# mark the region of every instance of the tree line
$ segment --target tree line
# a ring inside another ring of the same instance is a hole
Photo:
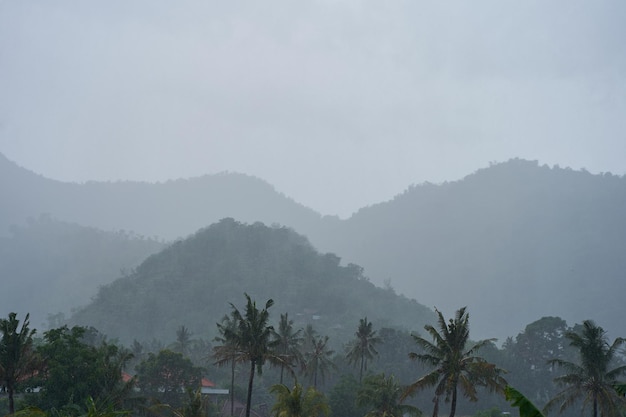
[[[242,310],[234,305],[217,325],[219,336],[210,344],[203,344],[205,366],[198,366],[189,357],[193,345],[191,332],[184,326],[179,327],[175,344],[144,354],[138,341],[130,348],[118,346],[92,328],[64,326],[46,331],[41,339],[30,326],[28,314],[21,323],[14,312],[0,322],[0,382],[6,395],[6,414],[48,416],[119,415],[196,417],[220,414],[217,407],[199,393],[200,382],[210,364],[229,369],[229,415],[233,415],[236,398],[245,397],[245,416],[249,417],[253,411],[253,392],[267,383],[255,384],[255,377],[263,378],[263,369],[268,364],[274,373],[266,390],[273,404],[270,411],[275,417],[316,417],[321,415],[383,417],[418,416],[424,413],[412,400],[420,392],[431,397],[432,416],[438,416],[445,404],[450,417],[454,417],[462,399],[472,402],[492,394],[519,410],[522,417],[537,417],[578,408],[594,417],[626,416],[625,382],[621,379],[626,372],[621,349],[625,340],[619,337],[610,343],[603,328],[588,320],[569,330],[559,318],[545,318],[528,326],[516,339],[508,339],[500,350],[495,347],[491,338],[475,342],[470,339],[468,310],[463,306],[448,320],[437,310],[437,324],[425,326],[425,336],[411,333],[412,348],[396,342],[400,355],[423,366],[419,374],[406,378],[375,366],[394,333],[387,329],[376,330],[367,317],[360,319],[354,336],[341,353],[334,352],[328,345],[329,337],[318,334],[312,326],[296,330],[287,313],[281,315],[276,328],[270,322],[271,299],[261,306],[246,293],[246,302]],[[529,367],[536,377],[551,379],[555,387],[541,409],[535,405],[545,392],[518,389],[515,369],[506,355],[514,355],[520,368]],[[240,367],[247,368],[245,391],[235,386],[236,375]],[[328,374],[342,374],[331,389],[324,391],[321,386]],[[500,415],[498,410],[476,411],[475,416]],[[347,367],[354,368],[356,375],[349,372]],[[129,370],[133,362],[135,373]]]

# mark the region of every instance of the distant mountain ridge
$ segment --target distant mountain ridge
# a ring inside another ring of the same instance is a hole
[[[109,231],[128,230],[140,235],[169,240],[186,236],[222,218],[231,217],[247,222],[261,221],[267,224],[277,223],[314,229],[318,227],[323,216],[278,192],[266,182],[255,177],[237,173],[224,173],[157,183],[125,181],[115,182],[87,182],[82,184],[62,182],[48,179],[20,167],[0,154],[0,190],[5,198],[0,208],[0,235],[13,224],[24,224],[28,217],[36,218],[43,214],[59,220],[98,228]]]
[[[626,284],[626,178],[609,174],[593,175],[587,172],[540,165],[536,162],[515,159],[482,169],[458,181],[438,185],[424,184],[412,187],[391,201],[364,208],[335,228],[336,233],[320,246],[364,267],[367,273],[379,280],[387,277],[395,289],[429,306],[435,306],[450,313],[461,305],[468,305],[476,334],[482,337],[517,333],[525,324],[543,316],[560,316],[571,322],[592,318],[616,335],[626,335],[626,328],[617,315]]]
[[[58,221],[46,216],[30,219],[27,225],[12,227],[8,236],[0,236],[0,275],[3,284],[0,293],[0,314],[5,316],[10,312],[17,312],[21,317],[30,312],[31,322],[37,328],[47,327],[49,314],[52,322],[62,322],[75,308],[87,304],[96,293],[99,287],[132,270],[147,257],[164,247],[165,243],[123,232],[105,232],[98,229]]]
[[[473,334],[478,338],[515,335],[527,324],[543,316],[560,316],[570,323],[593,319],[616,336],[626,336],[626,330],[618,313],[626,287],[626,178],[609,174],[593,175],[587,172],[539,165],[536,161],[514,159],[476,171],[461,180],[436,185],[427,183],[412,186],[392,200],[363,208],[346,220],[324,217],[280,194],[262,180],[239,174],[227,174],[156,184],[132,183],[92,183],[83,185],[58,183],[13,167],[16,182],[7,181],[4,175],[0,177],[0,191],[5,195],[15,195],[15,201],[1,206],[0,221],[22,214],[37,215],[42,212],[63,220],[110,230],[126,229],[148,236],[180,237],[227,217],[248,223],[260,222],[285,225],[306,236],[318,251],[336,253],[346,263],[352,262],[365,268],[364,272],[377,286],[391,285],[396,291],[425,305],[440,308],[447,316],[460,306],[467,305],[472,316]],[[50,199],[64,195],[65,203],[49,204]],[[7,168],[0,157],[0,174]]]

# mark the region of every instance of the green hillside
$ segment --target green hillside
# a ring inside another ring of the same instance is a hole
[[[390,290],[376,287],[364,275],[361,267],[354,265],[340,266],[340,258],[332,254],[320,254],[310,244],[306,238],[285,227],[269,227],[259,223],[248,225],[224,218],[219,222],[199,231],[187,239],[179,241],[147,259],[132,273],[100,289],[93,302],[76,313],[72,319],[73,323],[95,327],[110,337],[118,338],[122,342],[172,339],[177,328],[184,325],[198,336],[213,338],[216,328],[215,323],[230,311],[230,303],[239,304],[243,298],[244,292],[261,301],[271,298],[275,300],[274,314],[287,312],[294,318],[296,327],[312,323],[320,333],[329,335],[337,344],[345,342],[341,338],[351,337],[353,324],[365,315],[379,326],[393,326],[411,330],[421,330],[425,324],[433,322],[434,314],[431,310]]]

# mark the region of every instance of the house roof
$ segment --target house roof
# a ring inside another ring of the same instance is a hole
[[[212,388],[216,386],[214,382],[211,381],[206,378],[203,377],[201,381],[201,387],[210,387]]]

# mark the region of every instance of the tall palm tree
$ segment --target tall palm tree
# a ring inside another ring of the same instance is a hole
[[[229,363],[231,367],[230,398],[231,416],[234,416],[234,385],[236,364],[242,360],[243,356],[237,345],[237,339],[236,335],[239,327],[236,319],[232,314],[231,316],[225,315],[222,319],[221,323],[217,324],[219,336],[215,338],[215,342],[222,343],[213,347],[213,356],[216,365],[221,366]]]
[[[565,374],[554,379],[556,383],[565,388],[546,404],[545,410],[549,410],[558,405],[561,412],[581,400],[583,412],[590,404],[593,417],[597,417],[599,410],[602,417],[621,416],[626,405],[626,399],[617,392],[616,387],[621,383],[617,379],[626,373],[626,364],[610,369],[613,364],[619,348],[626,342],[625,338],[617,338],[609,345],[605,332],[602,327],[598,326],[591,320],[587,320],[582,323],[582,332],[570,331],[565,335],[570,341],[570,345],[574,347],[579,351],[580,363],[578,364],[560,359],[554,359],[548,362],[565,370]]]
[[[302,356],[300,352],[300,347],[304,338],[301,337],[302,329],[294,331],[293,320],[289,320],[288,313],[281,314],[278,330],[274,332],[273,336],[278,343],[277,344],[275,351],[278,356],[282,361],[280,365],[281,369],[280,376],[280,384],[282,384],[285,366],[286,367],[291,370],[296,363],[302,362]]]
[[[8,319],[0,319],[0,331],[1,335],[0,344],[0,378],[4,383],[8,394],[9,404],[9,414],[15,413],[14,398],[14,394],[17,382],[22,378],[33,372],[36,361],[36,357],[33,348],[33,337],[36,331],[29,329],[29,314],[26,315],[20,328],[16,313],[10,312]]]
[[[329,349],[328,344],[329,336],[319,337],[314,336],[312,340],[312,346],[310,351],[304,353],[305,364],[304,369],[305,376],[307,376],[312,380],[314,388],[317,388],[318,378],[318,374],[323,379],[328,371],[335,366],[331,359],[331,358],[335,351]]]
[[[272,410],[276,417],[318,417],[320,414],[327,415],[331,412],[326,399],[323,394],[312,387],[304,390],[301,384],[296,383],[292,390],[283,384],[279,384],[273,385],[270,389],[270,393],[275,394],[277,398]]]
[[[373,359],[374,355],[378,354],[375,348],[375,345],[381,342],[381,338],[376,335],[376,331],[373,330],[372,323],[367,321],[367,317],[360,319],[358,328],[355,334],[356,337],[349,346],[348,351],[346,356],[350,364],[355,364],[359,363],[359,382],[361,382],[364,370],[367,370],[367,361]]]
[[[276,341],[272,339],[273,327],[268,324],[269,320],[269,309],[274,303],[272,299],[267,300],[264,308],[260,310],[248,294],[244,294],[247,300],[245,311],[243,314],[232,304],[232,316],[237,324],[236,330],[232,332],[229,328],[224,328],[224,337],[232,342],[238,352],[238,359],[248,361],[250,365],[246,407],[246,417],[250,417],[251,402],[255,372],[262,375],[262,367],[267,359],[277,364],[281,362],[277,359],[272,350],[276,347]]]
[[[464,307],[456,311],[455,318],[446,323],[442,313],[437,310],[439,330],[430,325],[425,325],[425,330],[431,335],[433,342],[416,335],[411,335],[424,353],[409,353],[410,359],[417,360],[433,367],[431,371],[408,386],[403,395],[402,399],[428,387],[435,387],[433,417],[438,416],[440,398],[444,396],[445,402],[451,402],[449,417],[454,417],[456,410],[458,395],[458,387],[460,386],[463,394],[472,401],[477,401],[477,386],[484,386],[493,391],[503,391],[506,382],[501,376],[502,371],[482,358],[474,355],[479,349],[492,341],[493,339],[482,340],[466,348],[469,341],[469,316]]]
[[[393,375],[387,377],[383,374],[367,376],[364,380],[362,385],[358,392],[356,401],[358,406],[370,408],[365,417],[403,417],[406,415],[419,416],[423,413],[417,408],[407,404],[401,404],[400,398],[404,390],[398,383]]]

